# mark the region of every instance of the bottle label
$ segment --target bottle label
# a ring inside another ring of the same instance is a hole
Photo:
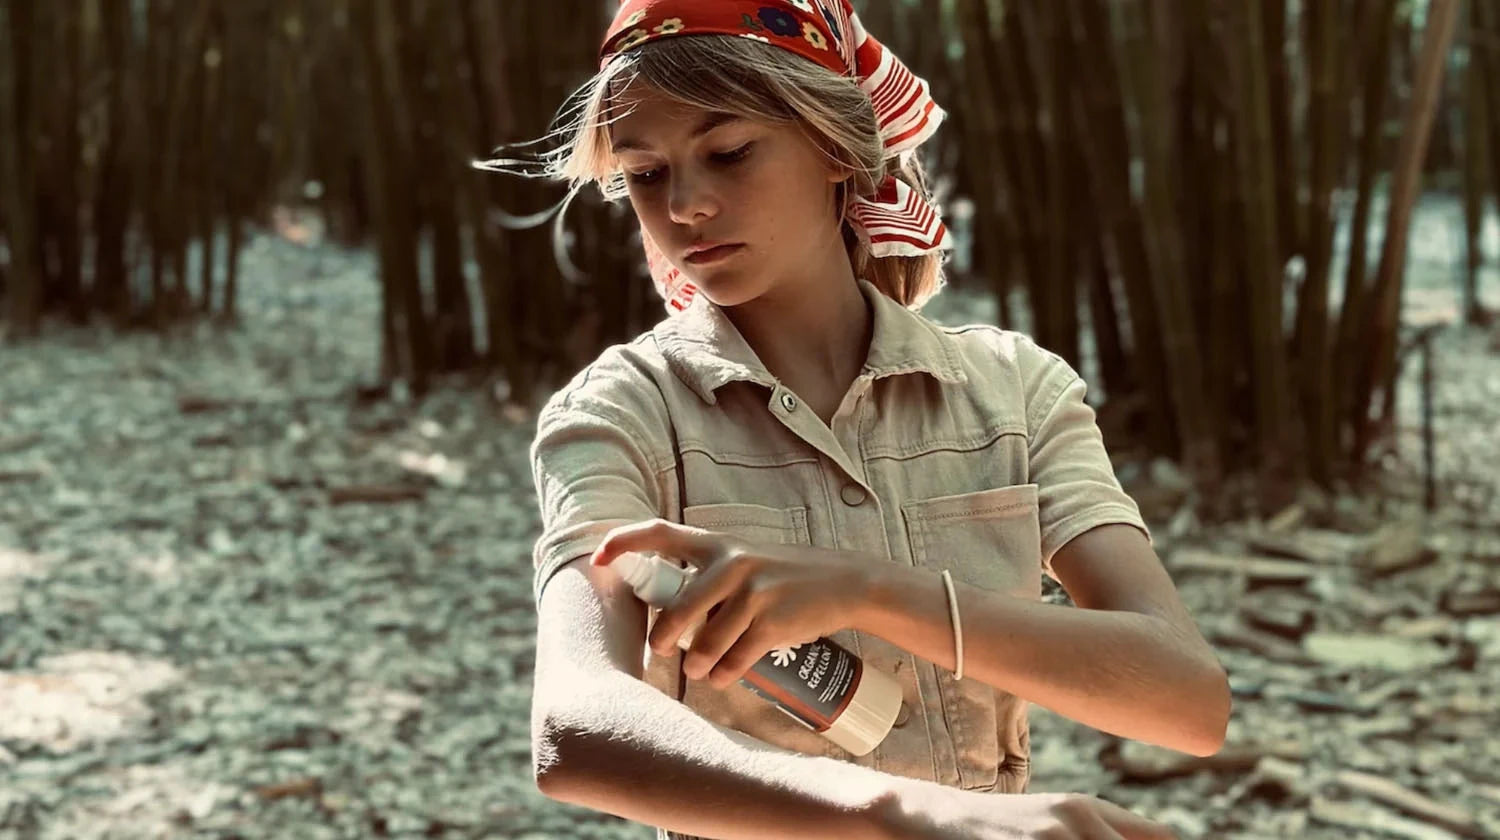
[[[859,684],[863,665],[861,659],[825,637],[814,641],[775,649],[761,658],[739,682],[778,706],[787,714],[813,731],[822,732],[829,728],[847,706]]]

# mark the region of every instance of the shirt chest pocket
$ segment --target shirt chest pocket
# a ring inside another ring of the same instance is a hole
[[[902,511],[915,565],[935,571],[949,570],[955,582],[1030,600],[1041,597],[1041,560],[1037,484],[1023,484],[905,502]],[[1023,760],[1014,738],[1000,730],[1006,726],[996,689],[972,678],[959,681],[945,668],[936,668],[943,713],[947,722],[961,787],[968,789],[990,789],[996,784],[1001,760]],[[966,652],[986,642],[965,632]]]
[[[728,533],[754,541],[784,544],[810,544],[806,506],[779,508],[750,503],[716,503],[686,506],[683,510],[683,522],[687,525]]]

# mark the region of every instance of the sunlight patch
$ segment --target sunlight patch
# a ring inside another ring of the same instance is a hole
[[[26,579],[40,577],[58,561],[55,557],[40,555],[17,549],[0,546],[0,613],[14,612],[18,608],[20,593]]]
[[[0,672],[0,705],[7,713],[0,716],[0,739],[31,742],[57,753],[71,751],[91,742],[117,739],[128,733],[150,715],[143,695],[181,680],[180,672],[169,664],[117,652],[101,651],[80,651],[42,659],[37,670],[26,672]]]

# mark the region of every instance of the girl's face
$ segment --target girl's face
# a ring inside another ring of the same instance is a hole
[[[756,298],[780,280],[827,264],[830,248],[844,249],[833,199],[835,184],[846,176],[794,125],[774,125],[681,104],[643,85],[633,85],[621,97],[630,113],[611,124],[610,141],[627,182],[631,204],[646,230],[669,261],[699,286],[703,293],[720,306],[732,306]],[[725,246],[693,256],[693,250],[712,245]]]

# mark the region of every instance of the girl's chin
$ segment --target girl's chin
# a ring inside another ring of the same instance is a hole
[[[740,282],[727,276],[730,272],[721,272],[718,277],[702,281],[695,277],[691,278],[699,288],[699,293],[720,307],[727,308],[738,306],[759,298],[766,294],[767,289],[753,282]]]

